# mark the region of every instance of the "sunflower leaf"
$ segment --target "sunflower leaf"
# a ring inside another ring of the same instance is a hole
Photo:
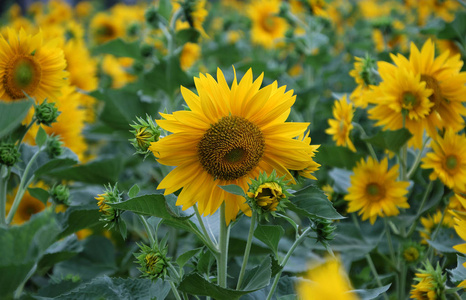
[[[375,146],[383,149],[387,149],[393,152],[398,152],[401,147],[413,136],[407,129],[403,128],[398,130],[392,131],[382,131],[378,132],[375,136],[362,139],[365,141]]]
[[[246,198],[246,195],[243,190],[240,186],[234,184],[230,184],[230,185],[219,186],[219,187],[228,192],[232,194],[238,195]]]
[[[328,199],[324,192],[318,188],[314,186],[310,185],[300,190],[295,193],[293,198],[291,198],[289,203],[287,203],[287,208],[296,213],[308,217],[312,218],[316,217],[320,217],[328,219],[343,219],[344,217],[339,214],[335,209],[332,204]]]
[[[41,188],[28,188],[28,192],[29,192],[31,196],[39,200],[46,205],[49,197],[49,192]]]
[[[466,257],[458,255],[457,256],[457,267],[454,269],[448,270],[448,271],[451,275],[450,280],[455,283],[458,283],[466,279],[466,269],[463,265],[465,262],[466,264]]]
[[[126,42],[119,38],[117,38],[95,48],[91,51],[94,55],[103,54],[109,54],[113,55],[117,57],[130,57],[136,59],[141,59],[140,49],[139,42]]]
[[[37,134],[35,140],[36,144],[40,147],[38,148],[42,147],[45,143],[47,139],[47,135],[44,129],[40,126],[37,132]]]
[[[0,101],[0,138],[11,133],[16,127],[18,127],[26,116],[29,110],[32,105],[33,101],[27,100],[29,101],[22,101],[6,102]]]
[[[272,263],[270,257],[266,257],[259,266],[257,266],[252,269],[246,270],[245,276],[243,281],[242,290],[255,290],[263,288],[269,284],[272,273],[271,267]]]
[[[274,253],[277,257],[278,248],[278,244],[281,238],[284,234],[285,232],[282,226],[278,225],[264,225],[258,224],[254,232],[254,236],[268,246]]]
[[[365,290],[360,289],[351,291],[354,293],[356,293],[359,295],[360,299],[365,300],[378,299],[379,296],[384,293],[390,288],[391,284],[390,284],[377,288]]]

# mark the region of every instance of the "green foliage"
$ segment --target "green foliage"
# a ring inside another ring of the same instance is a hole
[[[140,54],[139,45],[139,41],[131,42],[127,42],[119,38],[117,38],[106,43],[102,45],[95,47],[92,51],[94,55],[101,54],[111,54],[117,57],[128,57],[136,59],[140,59],[142,58]]]
[[[400,149],[413,135],[406,129],[403,128],[395,131],[379,131],[375,136],[363,139],[373,145],[382,149],[387,149],[393,152],[397,153]]]
[[[359,160],[365,156],[353,152],[347,148],[343,147],[328,145],[321,145],[319,148],[314,160],[320,164],[326,166],[330,166],[339,168],[352,169],[355,165]]]
[[[272,250],[276,257],[278,256],[278,244],[280,240],[283,236],[285,232],[282,226],[276,225],[264,225],[258,224],[254,232],[254,236],[265,244]]]
[[[300,215],[312,218],[315,217],[320,217],[330,219],[341,219],[343,218],[335,209],[332,204],[327,197],[321,190],[314,186],[310,185],[296,192],[291,200],[287,205],[288,209]]]
[[[18,127],[26,116],[29,110],[33,103],[33,101],[29,100],[23,100],[25,101],[4,102],[0,100],[0,139],[9,134],[17,127]]]

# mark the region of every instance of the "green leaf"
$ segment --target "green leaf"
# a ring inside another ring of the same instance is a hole
[[[204,250],[206,251],[201,251],[196,266],[196,270],[202,274],[206,274],[210,273],[210,271],[215,261],[215,258],[210,250]]]
[[[254,236],[268,246],[274,253],[277,257],[278,249],[278,244],[281,238],[284,234],[284,230],[282,226],[278,225],[264,225],[258,224],[254,232]]]
[[[106,43],[102,45],[95,47],[92,51],[93,55],[104,54],[109,54],[113,55],[117,57],[128,57],[136,59],[141,59],[140,49],[139,45],[139,41],[131,42],[126,42],[119,38],[117,38]]]
[[[229,184],[231,185],[219,186],[219,187],[228,192],[232,194],[238,195],[244,197],[246,197],[246,195],[243,190],[240,186],[233,184]]]
[[[37,134],[35,140],[37,146],[42,147],[45,143],[47,139],[47,135],[44,129],[40,126],[37,132]]]
[[[199,248],[193,249],[186,252],[180,255],[176,260],[176,262],[180,267],[181,268],[194,256],[199,253],[199,251],[203,248],[201,247]]]
[[[59,156],[53,159],[49,159],[46,161],[35,170],[34,173],[36,177],[46,174],[51,171],[54,170],[69,167],[74,165],[78,163],[78,158],[76,154],[69,149],[67,148],[63,148],[63,153]]]
[[[9,134],[17,127],[21,124],[23,120],[27,115],[29,110],[33,103],[31,100],[27,100],[25,101],[20,101],[8,102],[0,101],[0,139]]]
[[[139,193],[140,189],[138,185],[136,184],[134,184],[130,189],[128,193],[128,196],[131,198],[135,197]]]
[[[378,288],[372,289],[368,289],[364,290],[360,289],[351,291],[353,293],[357,293],[361,300],[367,300],[378,299],[380,295],[381,295],[387,291],[390,288],[391,284],[389,284]]]
[[[70,235],[64,239],[56,242],[52,245],[45,251],[44,255],[39,262],[38,266],[38,270],[44,269],[44,271],[51,267],[55,264],[61,261],[69,259],[79,253],[83,250],[83,246],[78,240],[76,235]]]
[[[446,23],[444,28],[440,33],[439,31],[438,38],[441,39],[458,40],[460,41],[464,44],[466,41],[466,34],[465,36],[466,28],[466,13],[463,11],[458,11],[454,21],[450,23]]]
[[[444,253],[453,253],[458,252],[452,247],[464,242],[461,238],[460,239],[453,228],[440,227],[434,240],[427,240],[428,244],[438,251]]]
[[[253,291],[239,291],[227,288],[223,288],[215,284],[208,281],[197,273],[191,273],[184,278],[180,284],[178,288],[180,291],[195,295],[209,296],[215,299],[227,299],[232,300],[239,299],[243,295],[244,295],[249,293]]]
[[[314,186],[310,185],[295,193],[293,198],[290,198],[291,203],[287,203],[287,208],[293,211],[298,214],[303,215],[310,218],[316,217],[320,217],[328,219],[343,219],[344,217],[339,214],[335,209],[332,204],[328,199],[324,192],[318,188]]]
[[[271,257],[266,257],[259,266],[257,266],[252,269],[246,271],[245,275],[241,289],[243,290],[250,291],[261,289],[269,284],[272,275],[271,264]]]
[[[97,208],[97,205],[93,206],[79,206],[69,207],[64,214],[60,214],[61,220],[60,219],[63,229],[60,234],[60,238],[65,237],[82,229],[88,228],[93,226],[99,223],[99,219],[101,214]]]
[[[159,90],[163,90],[169,95],[174,94],[172,93],[180,88],[180,85],[187,87],[192,86],[193,82],[192,78],[188,77],[186,73],[180,68],[180,64],[178,56],[169,56],[163,60],[150,71],[143,75],[142,87],[145,94],[150,94],[155,92]]]
[[[325,145],[321,145],[319,148],[314,160],[322,165],[333,167],[343,168],[348,169],[352,169],[359,160],[365,156],[355,153],[348,149],[344,147]]]
[[[453,269],[447,271],[451,274],[450,280],[457,285],[466,279],[466,269],[463,265],[466,261],[466,257],[459,255],[457,255],[457,268]]]
[[[188,29],[183,29],[176,32],[175,38],[178,45],[183,45],[188,42],[192,43],[196,43],[200,37],[200,33],[197,29],[193,28],[186,28]]]
[[[158,13],[162,16],[167,20],[169,20],[172,12],[172,8],[171,1],[169,0],[163,0],[159,1]]]
[[[31,196],[39,200],[46,205],[49,197],[49,192],[41,188],[28,188],[28,192],[29,192]]]
[[[382,149],[387,149],[393,152],[398,152],[401,147],[413,136],[407,129],[403,128],[398,130],[392,131],[382,131],[378,132],[375,136],[363,139],[364,141],[368,142],[373,145]]]

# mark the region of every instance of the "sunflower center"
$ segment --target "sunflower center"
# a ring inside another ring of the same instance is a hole
[[[256,167],[262,157],[265,147],[265,141],[261,130],[254,124],[244,118],[236,116],[228,116],[222,118],[208,129],[198,144],[198,156],[201,164],[205,171],[217,179],[226,180],[234,180],[243,177]]]
[[[104,37],[113,37],[116,33],[114,27],[109,24],[105,24],[103,25],[97,29],[97,35]]]
[[[458,163],[457,157],[454,155],[449,155],[446,159],[445,164],[448,170],[453,170],[457,167]]]
[[[369,183],[366,187],[366,191],[371,201],[378,201],[384,197],[385,191],[383,187],[376,183]]]
[[[411,92],[407,92],[405,93],[404,93],[402,98],[403,102],[403,108],[406,109],[410,110],[416,105],[417,101],[417,99],[415,95],[414,96]]]
[[[432,105],[431,112],[436,110],[441,103],[443,99],[439,82],[434,78],[431,76],[422,74],[421,76],[421,80],[425,82],[426,82],[426,88],[432,89],[433,91],[432,95],[429,98],[430,101],[434,103],[434,107]]]
[[[275,27],[275,20],[273,14],[268,14],[270,15],[266,15],[262,20],[262,26],[265,31],[269,33],[273,32]]]
[[[3,82],[6,94],[13,99],[20,99],[25,97],[23,93],[24,90],[28,94],[32,94],[36,89],[40,83],[42,72],[40,65],[33,56],[16,56],[7,64],[3,78]]]

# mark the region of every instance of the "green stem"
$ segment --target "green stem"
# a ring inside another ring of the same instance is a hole
[[[423,209],[426,202],[427,198],[430,193],[432,189],[433,182],[431,181],[429,181],[429,183],[425,191],[422,199],[421,204],[416,215],[417,217],[413,224],[411,226],[406,236],[405,237],[407,238],[411,236],[416,228],[419,218],[422,213],[422,209]]]
[[[431,138],[427,138],[424,142],[422,146],[422,147],[417,155],[413,164],[408,172],[407,177],[409,179],[413,176],[420,162],[422,157],[423,151],[427,143],[430,139]]]
[[[217,246],[213,241],[206,228],[201,215],[200,214],[196,203],[194,206],[193,205],[196,215],[196,216],[203,232],[205,236],[205,241],[209,244],[211,248],[217,248]]]
[[[283,268],[289,259],[296,248],[304,239],[307,235],[308,233],[312,231],[312,227],[308,227],[295,241],[287,253],[282,262],[280,265],[283,271]],[[278,284],[282,271],[278,272],[275,277],[270,291],[267,297],[267,300],[273,299],[272,298],[272,297]]]
[[[218,278],[218,283],[220,287],[227,288],[227,270],[228,250],[229,238],[230,226],[226,226],[225,209],[225,203],[224,201],[220,207],[220,225],[219,244],[220,256],[217,262]]]
[[[7,185],[10,171],[8,167],[4,166],[0,166],[0,225],[6,225],[6,207]]]
[[[24,288],[24,286],[29,279],[35,272],[37,268],[37,262],[31,269],[26,276],[19,286],[17,288],[15,291],[14,295],[14,299],[19,299],[21,295]]]
[[[176,269],[171,262],[168,262],[168,265],[171,271],[174,273],[178,280],[181,280],[181,276],[180,275]]]
[[[402,148],[402,155],[401,159],[402,163],[401,176],[401,180],[406,181],[408,177],[407,176],[407,143],[405,143],[405,144]]]
[[[153,230],[152,230],[147,222],[147,221],[143,216],[138,214],[139,219],[140,219],[144,226],[146,231],[149,238],[150,243],[151,247],[156,246],[158,249],[158,246],[157,239],[154,237]]]
[[[175,284],[171,281],[169,281],[171,288],[172,291],[174,295],[177,300],[182,300],[182,299],[177,290]]]
[[[430,240],[434,242],[442,225],[446,211],[446,210],[448,207],[446,206],[443,211],[442,214],[441,218],[439,222],[431,236]],[[429,247],[426,255],[430,261],[431,259],[432,261],[433,252],[433,248],[429,243]]]
[[[244,277],[248,260],[252,243],[252,239],[254,231],[257,216],[257,212],[253,211],[251,219],[251,223],[250,225],[248,237],[242,264],[236,289],[239,290]]]
[[[12,206],[7,217],[6,224],[10,224],[14,216],[19,205],[26,190],[33,180],[35,176],[33,174],[29,180],[26,180],[27,177],[33,164],[39,155],[41,151],[41,149],[39,146],[38,150],[33,156],[28,163],[22,176],[20,184],[17,192]]]
[[[206,238],[203,233],[200,232],[198,228],[194,227],[191,223],[188,223],[188,224],[195,234],[209,249],[218,260],[219,255],[219,251],[218,247],[210,244],[206,239]]]
[[[34,116],[31,121],[28,125],[22,136],[20,138],[17,145],[18,147],[18,151],[19,151],[22,144],[22,142],[25,136],[29,130],[33,125],[35,123],[36,119]]]
[[[383,218],[385,226],[385,231],[387,239],[387,241],[389,248],[390,253],[390,257],[393,262],[396,260],[395,253],[391,237],[390,229],[387,221],[386,218]]]
[[[380,279],[377,271],[371,257],[369,253],[368,252],[365,256],[366,259],[372,272],[375,277],[377,283],[379,287],[383,287],[382,283]],[[389,300],[389,298],[385,291],[383,294],[383,296],[385,300]]]
[[[368,137],[364,129],[360,124],[353,122],[352,123],[353,127],[358,129],[361,133],[361,138],[364,139],[368,138]],[[366,145],[372,157],[377,161],[378,161],[378,159],[375,151],[372,146],[369,142],[365,142]]]

